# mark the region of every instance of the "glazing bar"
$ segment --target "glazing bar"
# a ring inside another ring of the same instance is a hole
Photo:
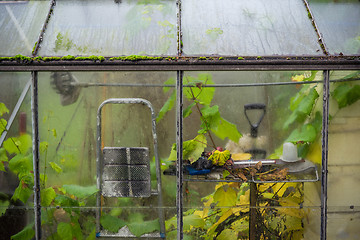
[[[323,72],[324,76],[323,97],[323,111],[322,134],[322,163],[321,174],[322,172],[321,179],[321,229],[320,233],[321,233],[320,240],[326,240],[327,234],[327,198],[328,170],[328,134],[329,112],[329,71],[327,70]]]
[[[38,72],[32,72],[32,92],[31,99],[32,99],[31,103],[32,117],[33,147],[33,163],[34,181],[34,185],[33,189],[34,193],[34,203],[35,225],[35,239],[37,240],[41,239],[41,210],[40,187],[40,180],[39,157],[39,124],[38,117],[39,119],[38,112]]]
[[[31,79],[30,79],[25,86],[13,110],[6,126],[4,131],[2,133],[0,139],[0,146],[2,146],[3,142],[5,139],[9,129],[10,129],[15,118],[24,100],[29,89],[31,85]]]
[[[45,34],[46,29],[51,17],[51,15],[53,12],[54,6],[56,5],[56,1],[54,0],[52,0],[50,4],[50,8],[44,23],[42,29],[38,38],[38,40],[35,44],[35,46],[33,50],[32,55],[35,56],[37,55],[40,48],[40,46],[43,40],[43,38]]]
[[[176,201],[177,213],[177,239],[179,240],[183,239],[183,160],[182,162],[183,156],[183,140],[182,136],[183,124],[183,90],[182,88],[183,72],[178,70],[177,75],[177,80],[176,84],[177,90],[176,100],[177,98],[176,111],[176,117],[177,121],[176,124],[177,138],[176,140],[177,152],[176,177],[177,181],[177,197]]]

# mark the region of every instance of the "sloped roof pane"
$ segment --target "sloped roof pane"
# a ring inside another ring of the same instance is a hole
[[[331,55],[336,55],[342,53],[346,55],[360,55],[360,3],[358,0],[348,1],[341,0],[335,1],[326,0],[324,1],[309,1],[310,7],[320,32],[323,36],[324,41]]]
[[[39,55],[44,56],[71,55],[101,55],[105,56],[124,55],[174,55],[177,53],[176,36],[176,5],[174,0],[133,1],[129,0],[117,1],[111,0],[98,1],[84,0],[82,1],[58,1],[54,10],[54,14],[51,18]]]
[[[8,2],[0,2],[0,56],[13,56],[19,54],[26,55],[30,55],[38,38],[46,18],[46,16],[49,10],[49,1],[40,1]]]
[[[188,0],[182,2],[183,51],[185,55],[207,55],[211,54],[218,55],[262,56],[275,55],[323,55],[321,48],[317,41],[317,35],[308,17],[307,10],[302,0],[229,0]]]

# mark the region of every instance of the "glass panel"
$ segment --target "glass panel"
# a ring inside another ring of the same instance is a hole
[[[44,24],[49,7],[49,1],[7,1],[1,2],[0,0],[0,32],[3,34],[0,34],[0,56],[13,56],[18,54],[27,55],[31,55],[34,46],[39,36],[43,24]]]
[[[59,229],[59,223],[51,220],[59,211],[65,220],[78,221],[81,225],[87,219],[95,223],[94,213],[101,210],[103,234],[111,234],[106,231],[115,232],[108,221],[118,222],[122,226],[133,227],[135,222],[143,226],[149,221],[157,226],[164,213],[163,206],[175,208],[176,190],[176,179],[172,176],[162,176],[162,198],[163,202],[159,202],[160,196],[152,194],[158,187],[156,177],[155,151],[152,130],[152,116],[149,108],[143,104],[107,104],[102,109],[101,140],[97,138],[97,112],[100,105],[105,99],[120,98],[142,98],[147,100],[152,104],[156,117],[169,96],[169,92],[163,92],[162,88],[168,79],[175,79],[176,72],[63,72],[61,73],[39,73],[40,91],[39,104],[41,159],[41,172],[46,180],[42,186],[42,199],[48,199],[42,206],[51,208],[49,221],[42,225],[44,229],[50,228],[53,234],[55,228]],[[159,158],[164,159],[168,157],[168,151],[175,140],[175,112],[173,109],[167,116],[156,124]],[[97,172],[101,175],[98,179],[101,183],[101,206],[97,200]],[[98,142],[101,146],[103,157],[98,166],[96,162]],[[90,208],[94,209],[93,213],[82,216],[79,212],[79,208],[83,210]],[[84,235],[92,232],[93,227],[83,231]],[[152,228],[145,228],[149,232],[153,232]],[[55,210],[55,206],[60,206],[60,210]],[[165,214],[173,215],[174,211]],[[118,209],[124,207],[130,210]]]
[[[31,106],[30,91],[26,91],[30,85],[26,84],[32,79],[30,73],[22,73],[6,72],[0,74],[0,134],[1,136],[6,125],[12,123],[4,142],[0,142],[0,230],[2,239],[9,239],[14,235],[22,231],[30,231],[29,235],[34,233],[31,229],[34,221],[33,214],[33,170],[32,147],[32,134],[30,104]],[[11,116],[23,91],[25,95],[22,102],[15,117]],[[28,235],[30,240],[32,236]]]
[[[353,0],[342,0],[338,1],[328,0],[319,1],[315,0],[310,0],[310,7],[320,31],[323,36],[324,41],[331,54],[335,54],[358,55],[360,52],[360,5],[359,1]]]
[[[85,1],[59,1],[56,6],[47,29],[47,34],[42,45],[40,52],[40,56],[67,55],[102,55],[106,56],[127,55],[135,54],[138,55],[175,55],[177,51],[176,38],[176,8],[174,0],[149,1],[133,1],[129,0],[119,1],[92,1],[89,0]]]
[[[360,163],[358,141],[360,134],[359,122],[360,120],[360,76],[359,72],[345,71],[337,71],[331,73],[330,98],[330,113],[331,117],[329,127],[329,153],[328,188],[328,204],[329,208],[328,221],[328,233],[329,239],[355,239],[359,234],[358,224],[360,203],[360,194],[357,190],[360,183],[360,178],[358,173],[360,170]]]
[[[292,236],[311,236],[318,234],[317,229],[311,227],[320,225],[319,215],[315,213],[319,211],[319,166],[321,159],[322,88],[322,71],[282,72],[267,72],[184,72],[184,95],[183,148],[184,180],[184,233],[195,237],[206,236],[214,237],[231,233],[246,239],[250,233],[258,239],[267,238],[283,239]],[[174,150],[172,150],[168,162],[174,160]],[[251,216],[255,216],[256,220],[250,224]],[[239,221],[237,226],[232,225],[235,221]],[[288,219],[280,224],[280,219]],[[284,149],[282,143],[288,143]],[[194,229],[188,226],[196,224]],[[241,221],[247,222],[241,225]]]
[[[276,1],[263,0],[253,1],[248,1],[244,0],[238,1],[229,0],[223,1],[197,1],[186,1],[182,2],[182,18],[183,50],[185,55],[207,55],[211,54],[220,55],[260,56],[275,55],[322,55],[315,31],[311,24],[305,7],[303,2],[298,0]]]

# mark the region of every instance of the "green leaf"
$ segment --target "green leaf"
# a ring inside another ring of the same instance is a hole
[[[4,172],[6,171],[4,166],[4,162],[7,162],[8,160],[7,153],[6,155],[6,150],[4,148],[0,148],[0,171],[4,171]]]
[[[62,240],[73,240],[72,227],[70,223],[60,222],[57,226],[57,233],[58,233]]]
[[[79,202],[67,196],[61,195],[58,194],[54,200],[55,204],[62,207],[66,212],[71,214],[73,210],[78,213],[80,213],[79,212],[78,208],[71,209],[73,208],[70,207],[79,207],[80,206]]]
[[[10,154],[16,153],[16,154],[20,153],[24,154],[28,152],[28,151],[32,146],[32,140],[30,135],[29,134],[25,134],[15,138],[17,137],[8,138],[5,142],[4,140],[3,146],[7,151]]]
[[[158,122],[163,118],[165,114],[173,108],[176,98],[176,91],[174,90],[171,95],[165,103],[159,112],[158,117],[157,115],[156,121]]]
[[[9,111],[5,104],[0,102],[0,118],[3,114],[8,113],[9,113]]]
[[[192,140],[187,141],[183,142],[183,158],[186,159],[190,160],[191,163],[195,161],[200,157],[207,145],[207,141],[205,136],[203,135],[198,135]]]
[[[213,196],[215,202],[218,202],[217,206],[224,207],[234,206],[236,205],[237,195],[236,191],[233,189],[234,188],[228,187],[226,191],[223,185],[222,187],[219,187],[214,194],[214,198]]]
[[[31,225],[27,225],[23,230],[16,234],[12,236],[11,235],[11,240],[27,240],[32,239],[35,235],[35,231],[33,229],[33,224],[29,224]]]
[[[350,84],[346,83],[340,85],[330,94],[334,97],[338,104],[338,106],[340,109],[350,105],[354,103],[360,99],[360,85],[356,85],[352,87]]]
[[[66,191],[67,194],[73,195],[80,199],[86,198],[98,192],[98,190],[96,187],[96,185],[87,186],[71,185],[63,185],[63,187]]]
[[[318,71],[314,70],[312,72],[311,70],[311,75],[307,78],[306,78],[302,81],[313,81],[315,78]]]
[[[33,193],[33,177],[30,175],[26,175],[28,176],[23,176],[20,180],[18,187],[16,188],[12,197],[13,198],[11,199],[15,201],[19,199],[21,201],[25,204]]]
[[[26,175],[29,175],[33,170],[33,162],[30,156],[30,155],[25,156],[21,154],[17,154],[16,156],[12,158],[9,162],[9,169],[16,174],[21,178]]]
[[[190,104],[183,112],[183,118],[185,118],[189,116],[192,112],[192,107],[196,105],[196,102],[194,102]]]
[[[82,229],[79,223],[79,217],[77,216],[71,216],[71,223],[72,229],[71,229],[73,237],[73,239],[79,240],[83,240],[83,236]]]
[[[314,86],[310,91],[308,95],[306,95],[302,101],[301,101],[296,110],[306,115],[308,115],[310,114],[312,110],[316,100],[319,96],[319,95],[316,90]]]
[[[56,139],[57,135],[56,129],[51,129],[51,131],[54,137],[55,137]]]
[[[48,147],[48,142],[44,141],[45,142],[40,142],[39,146],[39,150],[41,154],[46,152],[44,151],[47,151]]]
[[[0,134],[4,133],[2,132],[6,130],[7,122],[6,120],[1,118],[0,121]]]
[[[6,211],[10,203],[8,200],[2,201],[4,200],[0,200],[0,217],[4,214],[5,214]],[[6,194],[5,196],[7,196]]]
[[[290,103],[289,108],[291,111],[295,111],[298,106],[300,103],[304,98],[309,90],[310,85],[304,85],[300,90],[300,91],[295,94],[295,96],[290,99]]]
[[[197,136],[194,139],[183,142],[183,159],[186,159],[191,161],[192,162],[196,161],[201,155],[204,151],[207,145],[207,141],[205,136],[201,134]],[[177,158],[177,153],[176,144],[173,144],[171,150],[170,154],[168,158],[168,161],[175,161]]]
[[[217,105],[211,107],[207,106],[204,106],[201,110],[201,111],[203,118],[201,119],[202,123],[201,125],[202,129],[206,130],[207,131],[213,129],[217,129],[218,126],[220,122],[221,118],[218,107]]]
[[[294,121],[303,122],[308,115],[310,115],[311,112],[315,103],[319,96],[314,86],[313,88],[310,89],[308,93],[305,93],[305,91],[300,91],[301,93],[298,97],[294,97],[297,98],[291,102],[290,109],[294,111],[284,124],[284,129],[287,129]],[[303,94],[307,94],[308,95],[303,95]]]
[[[228,138],[233,141],[237,143],[242,135],[237,129],[236,125],[227,121],[226,119],[220,118],[219,124],[216,129],[211,129],[214,134],[218,137],[223,140],[226,138]]]
[[[61,173],[63,171],[61,167],[57,164],[54,162],[49,162],[50,165],[53,170],[57,173]]]
[[[136,223],[132,223],[128,225],[129,229],[136,237],[140,237],[142,235],[146,233],[151,233],[155,231],[159,231],[160,230],[160,226],[159,221],[160,220],[156,219],[151,221],[147,221]]]
[[[51,187],[48,188],[44,189],[43,188],[40,192],[41,198],[41,205],[45,207],[50,206],[50,205],[55,198],[56,196],[56,194],[53,188]]]
[[[202,219],[199,215],[191,214],[193,215],[184,216],[183,219],[183,227],[184,231],[188,231],[192,229],[190,228],[204,228],[205,224],[205,222],[203,218]]]
[[[308,142],[313,142],[316,138],[317,132],[315,128],[310,124],[307,124],[302,126],[300,132],[299,129],[295,129],[290,135],[286,141],[287,142],[291,142],[295,143],[299,141]]]
[[[184,84],[195,86],[193,87],[185,87],[184,89],[184,93],[187,98],[191,101],[197,100],[201,104],[206,105],[210,105],[211,101],[212,101],[215,90],[215,88],[211,87],[202,87],[202,85],[210,85],[214,84],[214,83],[211,78],[212,78],[210,74],[199,74],[197,79],[193,77],[189,76],[185,77],[184,80]]]
[[[115,233],[118,232],[119,229],[126,225],[126,223],[122,220],[116,217],[109,215],[104,215],[100,217],[100,222],[103,228]]]
[[[237,232],[231,229],[224,229],[219,235],[216,239],[219,240],[236,240],[238,239]]]
[[[165,80],[164,85],[175,85],[175,83],[176,83],[174,78],[173,77],[169,78],[166,82]],[[167,92],[171,89],[173,88],[171,87],[163,87],[163,91],[166,93]]]

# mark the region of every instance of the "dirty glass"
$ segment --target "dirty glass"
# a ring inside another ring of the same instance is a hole
[[[184,87],[183,152],[184,176],[183,194],[184,210],[184,234],[198,239],[205,237],[224,239],[248,239],[250,234],[255,239],[270,238],[279,239],[310,239],[314,236],[319,236],[320,216],[319,218],[320,205],[318,188],[321,157],[321,141],[323,76],[321,71],[265,72],[185,72],[183,80]],[[168,235],[176,233],[174,218],[166,220]],[[293,157],[288,157],[289,147],[283,147],[284,142],[294,147],[292,151]],[[171,150],[168,161],[174,160],[174,152]],[[242,165],[251,160],[251,165]]]
[[[171,93],[163,91],[163,86],[176,77],[175,72],[57,72],[39,74],[40,159],[40,171],[44,178],[42,187],[42,199],[46,199],[43,205],[43,221],[42,228],[46,235],[61,234],[59,229],[72,227],[74,238],[78,234],[86,236],[95,234],[96,218],[101,222],[102,234],[113,235],[121,235],[130,232],[136,236],[159,231],[159,226],[164,226],[164,215],[173,215],[175,211],[176,187],[176,177],[162,175],[161,203],[160,195],[151,194],[158,188],[156,175],[156,171],[163,172],[155,163],[156,152],[161,160],[168,158],[168,152],[175,140],[175,112],[168,113],[167,118],[156,122],[160,110]],[[111,103],[104,105],[101,113],[102,125],[97,127],[97,111],[103,101],[116,98],[130,99],[147,99],[155,110],[153,118],[148,106],[142,103],[138,104],[128,103],[121,104]],[[101,181],[101,203],[97,201],[97,180]],[[102,159],[97,166],[97,145],[100,144]],[[153,123],[155,123],[158,146],[154,147]],[[97,129],[101,129],[101,139],[97,138]],[[175,87],[170,84],[170,89]]]
[[[0,56],[13,56],[18,54],[27,55],[31,55],[34,46],[38,38],[46,18],[47,13],[49,10],[49,1],[6,1],[2,2],[0,1],[0,51]]]
[[[360,51],[360,2],[355,0],[353,1],[344,0],[338,1],[333,1],[327,0],[323,1],[309,0],[310,7],[322,36],[325,43],[330,53],[330,54],[341,55],[341,54],[348,55],[359,55]]]
[[[0,141],[0,230],[2,239],[7,239],[16,234],[20,234],[25,227],[34,223],[33,192],[33,187],[34,183],[33,176],[33,166],[32,149],[31,104],[30,91],[29,91],[31,76],[29,73],[14,72],[2,72],[0,75],[0,133],[1,136]],[[30,226],[28,229],[31,238],[34,233]],[[4,129],[7,124],[8,131],[6,136]]]
[[[261,0],[255,1],[235,1],[231,0],[221,1],[186,1],[182,2],[182,31],[183,51],[185,55],[226,55],[257,56],[280,55],[321,55],[323,54],[317,41],[317,37],[303,2],[298,0],[276,1]]]
[[[40,52],[40,56],[67,55],[82,55],[86,56],[93,55],[113,56],[118,55],[175,55],[177,50],[176,46],[176,12],[175,1],[168,0],[156,1],[133,1],[129,0],[119,1],[105,0],[107,1],[58,1],[54,9],[54,13],[51,17]]]
[[[329,139],[329,145],[328,182],[328,239],[355,239],[360,235],[359,227],[359,218],[360,198],[358,188],[360,181],[359,173],[360,165],[358,142],[360,131],[359,125],[360,115],[360,76],[359,72],[349,71],[335,71],[330,74],[331,85],[330,83],[330,106]]]

